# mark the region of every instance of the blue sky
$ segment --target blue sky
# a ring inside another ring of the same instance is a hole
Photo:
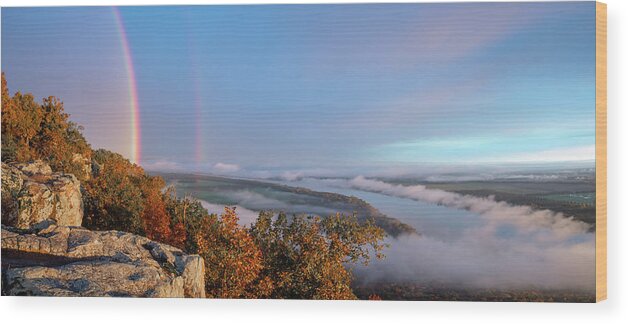
[[[220,173],[263,174],[267,172],[348,172],[409,171],[445,165],[460,169],[484,165],[509,165],[517,162],[544,164],[590,161],[594,159],[595,65],[595,2],[565,2],[561,3],[528,3],[212,6],[120,7],[137,78],[142,144],[142,164],[150,168],[197,170]],[[2,70],[6,73],[11,91],[33,92],[36,97],[59,95],[74,119],[85,126],[87,139],[96,147],[109,148],[128,156],[131,132],[128,81],[121,36],[111,7],[71,7],[63,8],[2,8]]]

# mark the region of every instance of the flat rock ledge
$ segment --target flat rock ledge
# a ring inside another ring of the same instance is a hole
[[[80,227],[51,225],[41,230],[33,229],[25,230],[2,225],[1,239],[2,243],[2,295],[55,296],[92,296],[157,297],[205,297],[204,284],[204,261],[199,255],[187,255],[177,248],[150,240],[141,236],[119,231],[91,231]]]

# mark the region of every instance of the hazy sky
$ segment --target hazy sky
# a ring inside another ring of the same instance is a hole
[[[147,167],[198,169],[209,172],[242,173],[278,171],[403,170],[448,165],[461,166],[594,160],[595,49],[595,2],[565,2],[561,3],[516,3],[252,6],[119,7],[121,26],[112,7],[2,8],[2,69],[7,75],[10,91],[33,92],[37,98],[49,95],[60,96],[74,120],[85,126],[85,134],[94,147],[110,148],[131,158],[132,111],[124,44],[125,33],[136,81],[141,141],[141,163]]]

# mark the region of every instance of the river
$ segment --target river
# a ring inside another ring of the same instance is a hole
[[[347,184],[347,180],[306,178],[295,181],[282,181],[286,185],[303,187],[318,191],[334,192],[363,199],[385,214],[415,227],[421,235],[386,239],[390,246],[384,251],[386,259],[373,261],[368,267],[358,266],[354,269],[361,280],[383,282],[408,282],[420,284],[436,283],[442,286],[506,289],[557,289],[593,292],[595,280],[594,247],[594,235],[582,229],[582,225],[549,211],[532,212],[525,206],[511,206],[501,202],[478,200],[472,200],[471,210],[478,203],[491,206],[475,213],[463,208],[452,208],[433,203],[427,198],[428,202],[411,198],[412,188],[382,184],[384,192],[365,191]],[[464,203],[467,198],[453,193],[443,193],[450,195]]]

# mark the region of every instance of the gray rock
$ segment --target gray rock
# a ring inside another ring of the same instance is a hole
[[[48,165],[41,161],[36,161],[30,163],[10,164],[2,163],[2,223],[8,225],[23,229],[46,226],[50,219],[59,225],[80,226],[83,218],[83,204],[80,183],[73,174],[53,173]]]
[[[23,233],[14,228],[2,226],[2,250],[16,254],[20,257],[3,261],[3,290],[8,295],[67,296],[118,296],[141,297],[205,297],[204,284],[204,261],[199,255],[188,255],[176,248],[140,236],[118,231],[90,231],[83,228],[63,226],[51,224],[35,233]]]
[[[16,268],[7,268],[5,275],[9,295],[54,296],[116,296],[139,297],[184,297],[182,278],[166,274],[158,268],[141,264],[137,265],[104,260],[102,261],[91,261],[77,262],[55,267],[48,267],[40,266]]]
[[[140,297],[205,297],[204,282],[204,261],[199,255],[188,255],[176,248],[150,240],[141,236],[118,231],[91,231],[80,227],[83,216],[83,205],[79,181],[73,174],[53,173],[48,165],[40,161],[30,163],[14,164],[2,163],[2,262],[3,294],[11,295],[64,296],[117,296]],[[85,172],[99,166],[79,157],[75,157],[78,162],[85,162]]]
[[[164,263],[168,263],[174,266],[175,262],[175,257],[173,253],[169,250],[165,249],[164,246],[156,242],[148,242],[145,246],[150,252],[154,259],[160,262]]]
[[[52,170],[50,166],[41,160],[37,160],[29,163],[20,163],[15,165],[15,167],[27,176],[44,175],[52,175]]]
[[[22,173],[18,170],[9,166],[4,161],[1,165],[1,174],[2,220],[2,224],[14,224],[17,220],[19,205],[17,199],[23,185]]]
[[[198,255],[190,255],[186,258],[177,258],[176,265],[177,263],[177,269],[181,275],[183,282],[185,297],[205,297],[205,286],[204,275],[205,271],[204,264],[204,260]]]

